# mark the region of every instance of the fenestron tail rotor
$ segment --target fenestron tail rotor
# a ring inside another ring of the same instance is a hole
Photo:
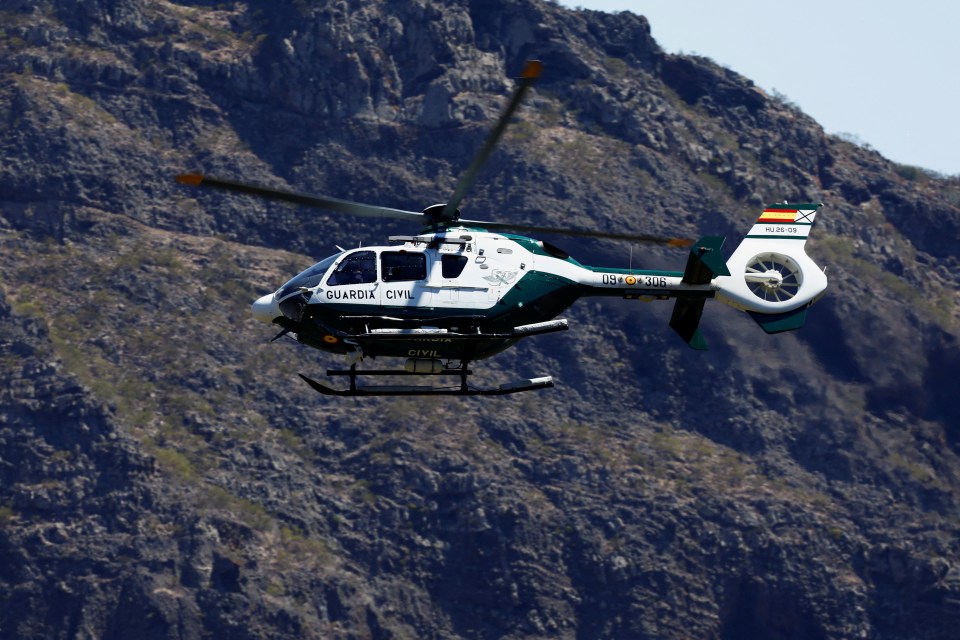
[[[802,273],[796,263],[787,256],[768,252],[756,256],[749,261],[745,269],[744,278],[751,292],[760,299],[769,302],[788,302],[796,296],[802,284]]]

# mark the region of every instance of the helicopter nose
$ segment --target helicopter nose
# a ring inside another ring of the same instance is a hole
[[[251,310],[253,317],[257,320],[264,323],[272,323],[274,319],[282,315],[275,295],[273,293],[263,296],[252,303]]]

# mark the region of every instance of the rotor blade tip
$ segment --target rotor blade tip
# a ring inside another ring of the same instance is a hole
[[[535,79],[540,77],[543,66],[540,60],[531,60],[527,61],[521,74],[521,77],[525,79]]]
[[[176,181],[181,184],[192,186],[199,186],[203,182],[204,178],[201,174],[181,174],[176,176]]]
[[[691,246],[695,243],[692,239],[680,238],[672,238],[668,240],[667,245],[671,247],[687,247]]]

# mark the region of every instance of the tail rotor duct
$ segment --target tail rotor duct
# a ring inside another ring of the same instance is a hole
[[[802,272],[798,264],[788,257],[777,253],[768,252],[756,255],[747,262],[744,275],[747,285],[752,293],[758,298],[767,302],[788,302],[796,296],[803,283]]]

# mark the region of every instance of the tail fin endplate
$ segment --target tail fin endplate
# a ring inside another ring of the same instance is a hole
[[[682,279],[685,284],[697,285],[708,284],[715,276],[728,276],[730,273],[720,251],[724,241],[723,236],[705,236],[695,243],[691,249]],[[697,297],[678,297],[669,324],[691,348],[698,350],[707,350],[706,342],[699,329],[699,324],[706,297],[701,295]]]

